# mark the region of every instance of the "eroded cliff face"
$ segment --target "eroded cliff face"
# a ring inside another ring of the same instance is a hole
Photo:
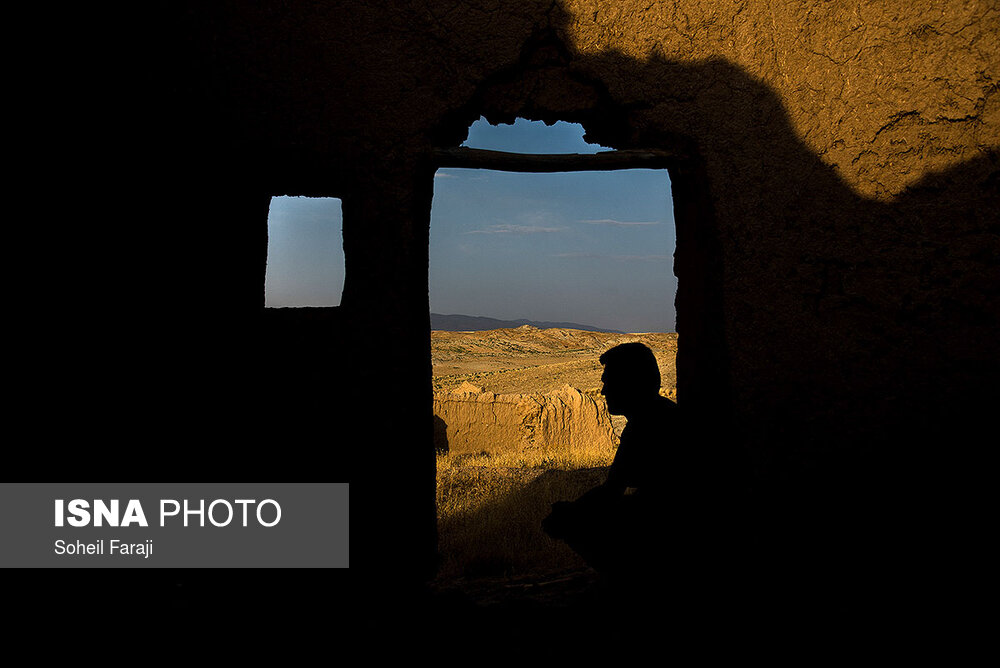
[[[506,452],[524,450],[561,450],[613,448],[617,445],[617,436],[605,403],[568,385],[558,390],[543,394],[495,394],[467,382],[452,391],[436,392],[434,396],[434,413],[436,417],[435,446],[452,454]]]

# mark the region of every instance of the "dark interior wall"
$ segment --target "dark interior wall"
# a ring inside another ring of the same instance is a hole
[[[196,7],[189,19],[208,66],[202,84],[226,141],[242,148],[271,194],[319,193],[363,199],[387,190],[389,180],[368,182],[363,170],[424,169],[431,146],[460,143],[469,123],[483,113],[496,122],[522,117],[583,122],[591,139],[620,148],[645,147],[686,151],[700,176],[679,197],[701,198],[696,261],[677,260],[693,269],[715,263],[688,306],[691,334],[681,352],[722,368],[707,385],[725,384],[738,425],[765,441],[777,430],[800,435],[845,428],[843,414],[857,414],[860,432],[885,415],[888,400],[908,405],[929,392],[981,383],[997,362],[987,342],[996,317],[996,298],[985,278],[995,278],[995,266],[979,249],[994,242],[993,213],[981,203],[995,193],[995,141],[986,129],[996,122],[992,59],[981,38],[997,25],[995,15],[972,3],[956,14],[863,3],[852,11],[804,2],[778,10],[736,11],[725,3],[691,3],[682,11],[667,4],[639,8],[582,3],[395,4],[391,10],[342,2],[304,8],[293,3],[254,9],[222,4],[209,11]],[[375,243],[392,236],[361,211],[362,222],[344,222]],[[355,261],[355,272],[372,271],[379,259]],[[694,371],[680,381],[699,393]],[[943,339],[962,344],[943,354]],[[956,348],[966,361],[953,365]],[[400,173],[400,183],[420,180]],[[680,304],[682,337],[686,304]]]
[[[418,580],[432,570],[434,524],[427,297],[427,243],[435,145],[457,145],[477,117],[582,121],[591,140],[618,148],[665,148],[687,155],[671,170],[677,202],[681,400],[725,423],[765,470],[814,465],[829,448],[856,450],[954,429],[953,449],[972,431],[1000,380],[997,348],[998,284],[996,35],[998,14],[981,4],[796,3],[776,8],[707,1],[686,3],[441,1],[408,3],[162,3],[138,16],[60,35],[66,54],[48,85],[43,125],[70,159],[73,175],[56,175],[60,196],[52,203],[61,241],[47,257],[53,269],[38,292],[63,298],[31,301],[29,321],[42,323],[23,337],[46,371],[27,374],[26,411],[67,415],[48,437],[61,439],[82,425],[107,443],[91,466],[127,461],[157,462],[156,475],[318,477],[352,482],[352,518],[387,518],[388,526],[358,528],[351,555],[388,584]],[[267,201],[283,194],[342,198],[347,274],[342,308],[313,317],[262,316]],[[102,224],[69,224],[98,195],[116,196]],[[62,379],[57,394],[39,376]]]

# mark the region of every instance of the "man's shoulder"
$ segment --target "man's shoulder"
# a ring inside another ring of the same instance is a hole
[[[665,397],[659,397],[656,401],[634,420],[630,419],[622,434],[622,439],[633,438],[645,439],[651,434],[658,434],[673,430],[676,426],[679,419],[679,409],[676,403]]]

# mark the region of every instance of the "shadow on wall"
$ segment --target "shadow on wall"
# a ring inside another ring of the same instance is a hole
[[[505,123],[518,116],[582,122],[589,140],[617,148],[660,148],[694,155],[671,170],[677,219],[678,329],[683,342],[678,352],[679,396],[709,396],[708,405],[697,407],[712,415],[729,385],[735,421],[760,448],[841,447],[843,440],[919,423],[916,433],[955,411],[962,413],[1000,378],[1000,363],[993,342],[1000,317],[997,220],[998,170],[997,151],[983,146],[972,159],[943,172],[927,175],[888,203],[860,196],[797,138],[778,95],[731,63],[719,59],[692,64],[653,59],[641,62],[616,52],[577,55],[562,44],[558,27],[534,37],[518,65],[489,77],[461,115]],[[913,130],[915,143],[934,128],[922,126]],[[707,377],[717,386],[689,391]]]
[[[411,449],[413,425],[430,422],[429,352],[426,299],[426,251],[407,253],[405,242],[425,243],[433,184],[430,145],[459,145],[471,122],[483,115],[493,122],[524,118],[581,122],[590,141],[613,147],[679,149],[693,156],[671,168],[677,228],[679,400],[704,413],[704,447],[717,447],[717,425],[733,419],[738,439],[724,444],[751,450],[747,487],[779,513],[765,513],[773,555],[797,554],[807,531],[818,545],[839,539],[839,552],[877,556],[887,569],[897,563],[918,582],[962,577],[954,562],[974,553],[969,542],[984,531],[983,505],[967,502],[970,475],[981,466],[999,384],[998,167],[996,147],[934,143],[937,122],[908,114],[873,122],[868,136],[898,132],[900,155],[875,155],[865,179],[882,180],[890,160],[912,160],[916,171],[922,146],[966,152],[963,164],[924,177],[888,203],[860,196],[798,139],[778,94],[723,59],[679,64],[657,56],[641,61],[618,52],[578,53],[566,45],[567,13],[558,2],[505,2],[495,15],[457,11],[431,13],[415,2],[412,17],[365,42],[372,26],[400,23],[401,9],[292,3],[222,12],[193,6],[159,35],[176,47],[157,54],[163,70],[151,77],[143,59],[123,64],[122,83],[149,82],[152,102],[171,89],[171,105],[150,104],[131,120],[104,113],[110,104],[81,110],[92,137],[126,136],[131,158],[135,135],[148,138],[136,160],[120,160],[120,191],[135,190],[116,224],[63,230],[65,251],[50,262],[72,276],[87,276],[89,292],[68,313],[99,325],[65,337],[66,310],[47,318],[32,346],[50,367],[30,374],[28,397],[49,397],[48,377],[67,378],[59,399],[64,425],[91,425],[109,441],[100,461],[134,462],[137,425],[164,425],[164,442],[188,443],[168,466],[182,478],[197,451],[199,471],[234,474],[230,448],[190,445],[190,433],[220,435],[205,442],[249,443],[259,432],[259,416],[270,410],[278,433],[290,417],[296,420],[296,447],[314,433],[324,439],[344,416],[378,430],[378,443],[368,448],[280,447],[266,464],[284,478],[358,459],[345,475],[352,482],[353,523],[373,547],[355,560],[386,580],[421,577],[425,569],[402,570],[394,558],[401,543],[420,559],[433,549],[432,445]],[[310,349],[325,353],[327,374],[297,363],[281,367],[279,379],[318,409],[304,412],[292,397],[274,411],[260,374],[262,333],[250,334],[261,307],[268,194],[306,192],[318,183],[344,199],[348,284],[329,337],[307,337],[295,360],[311,361]],[[403,401],[390,422],[378,397],[383,379],[397,379]],[[98,266],[119,235],[145,250]],[[104,185],[80,180],[66,202],[86,201]],[[181,219],[198,231],[198,242],[165,233]],[[379,524],[395,508],[411,508],[388,533]],[[808,570],[817,579],[838,568],[832,556]],[[121,85],[121,108],[133,108],[134,85]],[[90,296],[102,290],[117,296],[114,305],[95,304]],[[91,378],[107,378],[108,395],[91,392]],[[838,522],[838,532],[824,537],[822,516]],[[241,471],[253,477],[261,462],[247,458]],[[131,212],[147,211],[147,224],[136,227]],[[359,39],[329,40],[329,28]],[[395,466],[377,467],[392,447]]]
[[[618,52],[574,53],[562,36],[567,13],[558,10],[552,23],[529,36],[518,63],[488,76],[465,106],[450,118],[436,140],[455,146],[471,121],[482,115],[495,124],[520,118],[582,122],[589,141],[616,148],[656,148],[687,153],[671,171],[677,222],[678,393],[682,403],[702,420],[703,447],[729,451],[740,480],[733,499],[747,499],[733,519],[741,528],[733,538],[743,548],[728,566],[763,598],[769,577],[786,601],[812,591],[839,604],[816,603],[832,612],[852,596],[899,610],[920,599],[922,608],[947,590],[946,579],[961,575],[943,564],[968,551],[982,517],[965,484],[983,458],[978,433],[988,429],[1000,386],[1000,358],[995,344],[1000,317],[1000,168],[996,146],[959,146],[970,159],[902,188],[889,182],[880,191],[900,191],[890,202],[861,195],[798,139],[779,95],[724,59],[679,64],[657,56],[641,61]],[[872,119],[870,137],[890,129],[929,151],[949,142],[945,128],[904,114],[881,126]],[[919,171],[921,159],[906,151],[875,156],[878,165],[859,178],[891,181],[890,162],[909,159]],[[984,99],[997,88],[985,86]]]

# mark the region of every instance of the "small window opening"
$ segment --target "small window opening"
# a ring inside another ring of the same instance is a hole
[[[265,284],[265,307],[327,307],[340,305],[344,285],[345,265],[343,246],[341,200],[334,198],[282,197],[271,198],[268,219],[268,242]]]

